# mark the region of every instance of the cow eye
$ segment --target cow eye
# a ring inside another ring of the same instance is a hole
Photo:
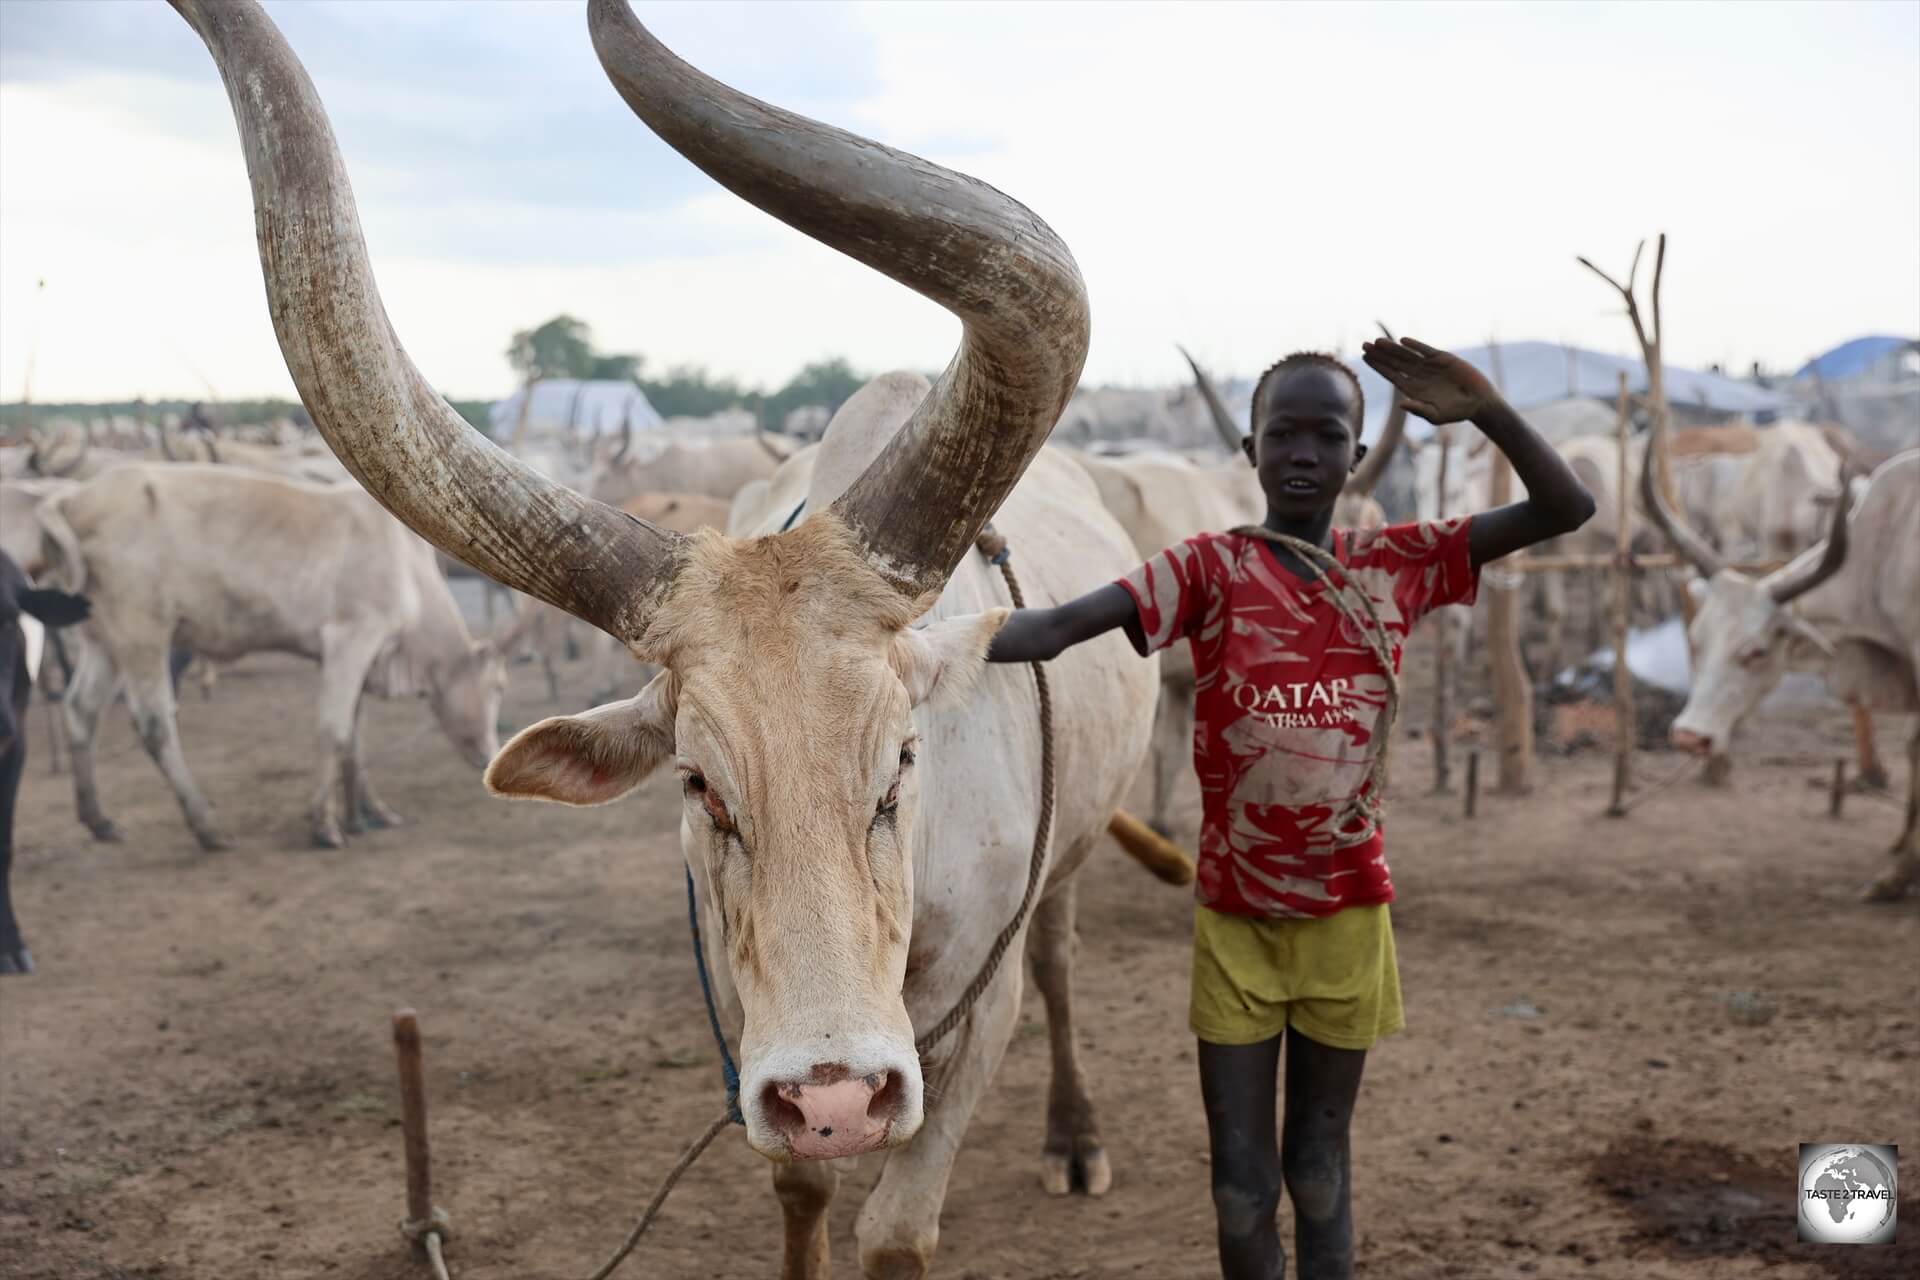
[[[729,832],[733,831],[734,827],[729,810],[718,792],[712,788],[702,774],[695,770],[689,770],[684,774],[683,789],[687,796],[698,799],[716,829]]]
[[[1742,667],[1751,670],[1759,667],[1766,662],[1768,655],[1768,650],[1764,648],[1748,649],[1739,656],[1738,661]]]

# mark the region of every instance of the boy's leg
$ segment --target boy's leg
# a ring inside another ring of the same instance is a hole
[[[1281,1036],[1251,1044],[1230,1046],[1198,1041],[1198,1061],[1211,1149],[1212,1193],[1216,1209],[1219,1253],[1224,1280],[1282,1280],[1286,1261],[1276,1221],[1281,1188],[1281,1162],[1276,1140],[1276,1095]]]
[[[1281,1144],[1281,1163],[1295,1215],[1298,1280],[1350,1280],[1354,1267],[1349,1129],[1367,1052],[1326,1046],[1290,1026],[1286,1034],[1285,1112]]]

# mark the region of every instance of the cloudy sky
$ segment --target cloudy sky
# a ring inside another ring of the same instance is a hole
[[[1442,344],[1535,338],[1626,352],[1632,341],[1607,289],[1573,264],[1577,252],[1623,272],[1638,237],[1670,233],[1666,305],[1671,361],[1789,366],[1861,332],[1920,332],[1920,11],[1916,3],[1472,5],[940,4],[637,4],[639,15],[684,58],[751,93],[978,175],[1035,208],[1073,247],[1093,297],[1092,382],[1177,382],[1179,340],[1224,372],[1247,372],[1301,345],[1353,350],[1376,319]],[[267,6],[314,77],[340,137],[390,315],[426,376],[457,396],[501,395],[512,379],[502,353],[510,333],[565,309],[592,323],[598,345],[777,385],[808,360],[843,353],[865,370],[943,365],[958,331],[944,312],[747,207],[657,141],[617,98],[590,51],[582,5],[564,1],[275,0]],[[292,393],[264,310],[244,167],[220,80],[200,42],[160,0],[0,0],[0,399],[18,399],[30,364],[36,400]]]

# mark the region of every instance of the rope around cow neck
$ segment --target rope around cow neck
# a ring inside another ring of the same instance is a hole
[[[1378,748],[1372,759],[1366,781],[1345,812],[1337,816],[1332,824],[1334,846],[1341,849],[1371,841],[1381,828],[1388,774],[1388,755],[1400,702],[1399,676],[1392,659],[1390,638],[1371,596],[1356,580],[1349,568],[1322,547],[1258,525],[1246,525],[1231,530],[1235,534],[1267,541],[1284,547],[1321,570],[1328,600],[1342,616],[1354,624],[1379,664],[1386,681],[1386,696]],[[1344,833],[1352,818],[1359,818],[1363,825],[1358,832]],[[1326,575],[1336,572],[1345,585],[1336,585]]]
[[[1038,815],[1025,890],[1017,911],[997,936],[975,977],[943,1018],[915,1040],[915,1050],[921,1057],[960,1025],[995,976],[1004,956],[1026,921],[1038,892],[1051,841],[1055,809],[1054,727],[1049,682],[1043,663],[1030,664],[1035,682],[1041,733],[1041,784]],[[701,984],[711,1024],[723,1063],[723,1077],[728,1089],[727,1104],[669,1170],[621,1246],[589,1279],[606,1280],[626,1259],[656,1219],[673,1187],[721,1132],[734,1123],[745,1123],[738,1109],[738,1075],[717,1017],[703,954],[690,870],[688,874],[689,920]],[[976,538],[976,548],[1000,569],[1014,608],[1025,608],[1024,596],[1011,563],[1007,542],[989,523]],[[1389,663],[1389,724],[1398,698]]]

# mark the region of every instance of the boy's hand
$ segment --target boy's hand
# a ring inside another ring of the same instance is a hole
[[[1407,410],[1436,425],[1471,419],[1499,398],[1487,379],[1460,357],[1405,336],[1397,341],[1375,340],[1363,344],[1363,361],[1398,389]]]

